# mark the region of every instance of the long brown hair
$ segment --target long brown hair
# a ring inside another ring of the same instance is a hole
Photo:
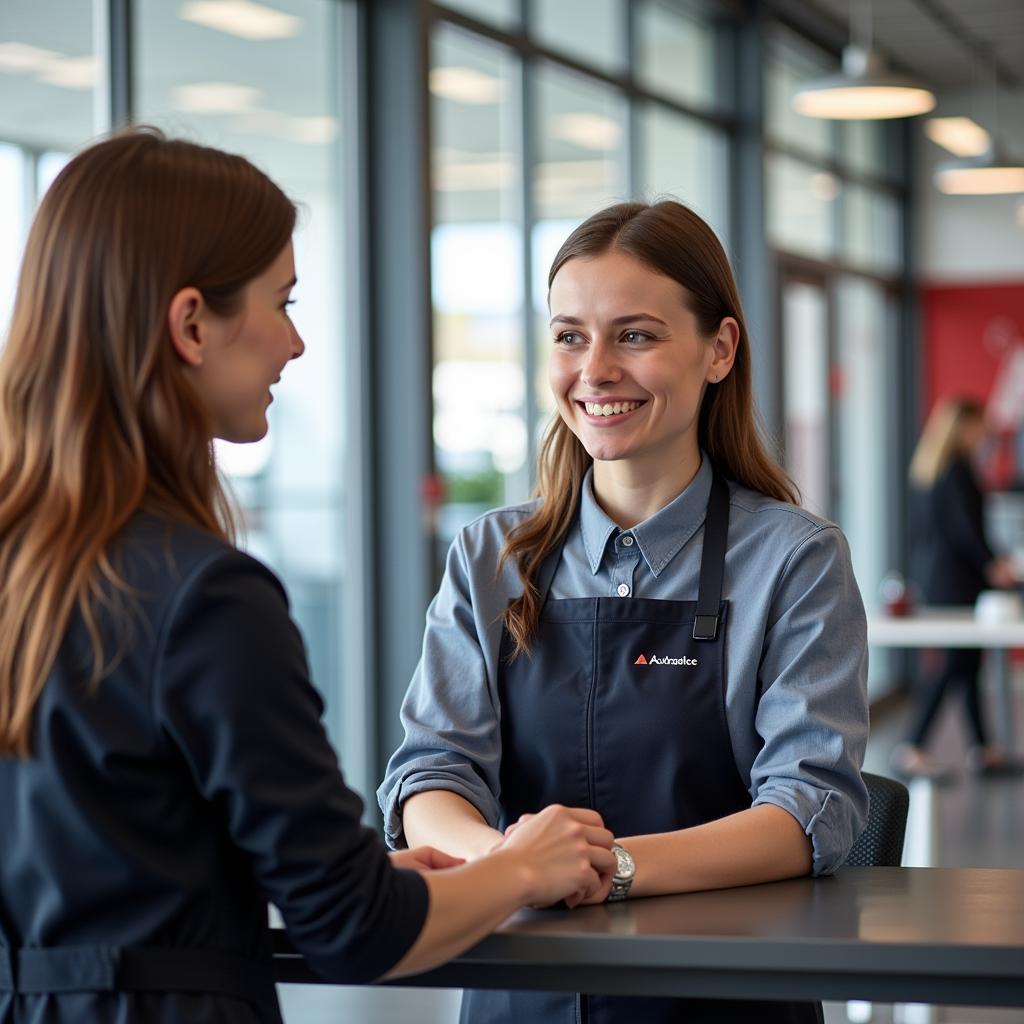
[[[931,411],[914,452],[909,469],[909,477],[912,484],[919,489],[926,490],[932,487],[955,456],[963,453],[964,429],[969,425],[984,420],[984,407],[979,401],[968,397],[949,397],[939,401]]]
[[[43,199],[27,240],[9,334],[0,362],[0,755],[29,755],[32,713],[76,608],[92,643],[94,685],[106,670],[96,611],[130,593],[111,558],[110,542],[140,509],[232,540],[233,518],[214,465],[209,417],[171,346],[167,313],[172,296],[183,287],[196,286],[215,315],[230,316],[240,311],[243,286],[271,264],[291,238],[296,208],[273,182],[243,158],[164,136],[153,128],[128,131],[88,148],[68,163]]]
[[[719,472],[745,486],[786,503],[799,503],[797,487],[766,448],[753,404],[749,342],[738,292],[728,260],[716,235],[698,215],[679,202],[668,200],[652,204],[624,201],[592,215],[572,232],[555,255],[548,277],[549,289],[562,265],[574,258],[594,258],[612,249],[620,250],[682,285],[682,298],[696,317],[700,334],[713,337],[725,317],[734,317],[739,327],[739,338],[733,367],[723,381],[708,386],[699,412],[698,442]],[[541,565],[564,537],[575,515],[583,480],[593,460],[557,412],[540,447],[536,494],[541,500],[537,510],[508,534],[499,562],[499,572],[510,559],[516,564],[524,591],[504,612],[504,623],[515,642],[514,657],[527,652],[542,608],[537,582]]]

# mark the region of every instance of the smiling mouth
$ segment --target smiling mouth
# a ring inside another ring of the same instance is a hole
[[[582,408],[590,417],[609,418],[624,415],[635,411],[646,404],[646,400],[632,400],[601,403],[577,401],[577,405]]]

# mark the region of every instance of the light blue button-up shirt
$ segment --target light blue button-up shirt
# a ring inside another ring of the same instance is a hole
[[[730,482],[730,515],[723,595],[730,603],[726,637],[726,706],[729,732],[737,769],[755,804],[775,804],[791,813],[812,840],[814,874],[828,873],[840,866],[867,819],[867,793],[860,775],[868,729],[866,620],[845,537],[833,523]],[[378,795],[390,844],[403,847],[402,802],[416,792],[444,788],[465,797],[493,827],[499,820],[501,740],[498,674],[503,611],[523,589],[513,564],[494,575],[506,534],[537,506],[529,503],[491,511],[463,528],[451,547],[441,588],[428,609],[422,657],[401,710],[406,739],[392,757]],[[649,519],[623,531],[597,505],[588,474],[583,486],[579,519],[569,534],[550,591],[551,599],[627,596],[666,600],[696,600],[707,502],[713,477],[708,457],[685,491]],[[656,723],[670,740],[671,723]]]

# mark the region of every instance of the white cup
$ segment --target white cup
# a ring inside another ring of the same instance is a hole
[[[993,625],[1017,621],[1024,617],[1024,605],[1019,594],[1012,591],[988,590],[982,592],[978,597],[975,604],[975,617],[978,622]]]

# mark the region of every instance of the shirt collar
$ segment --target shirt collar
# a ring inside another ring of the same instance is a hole
[[[657,577],[704,521],[712,481],[712,468],[707,455],[702,452],[701,465],[696,475],[683,492],[652,516],[628,531],[622,531],[600,507],[593,493],[592,480],[592,466],[587,472],[582,487],[580,509],[580,527],[584,548],[592,573],[596,575],[600,568],[609,539],[627,532],[633,535],[640,551],[652,573]]]

